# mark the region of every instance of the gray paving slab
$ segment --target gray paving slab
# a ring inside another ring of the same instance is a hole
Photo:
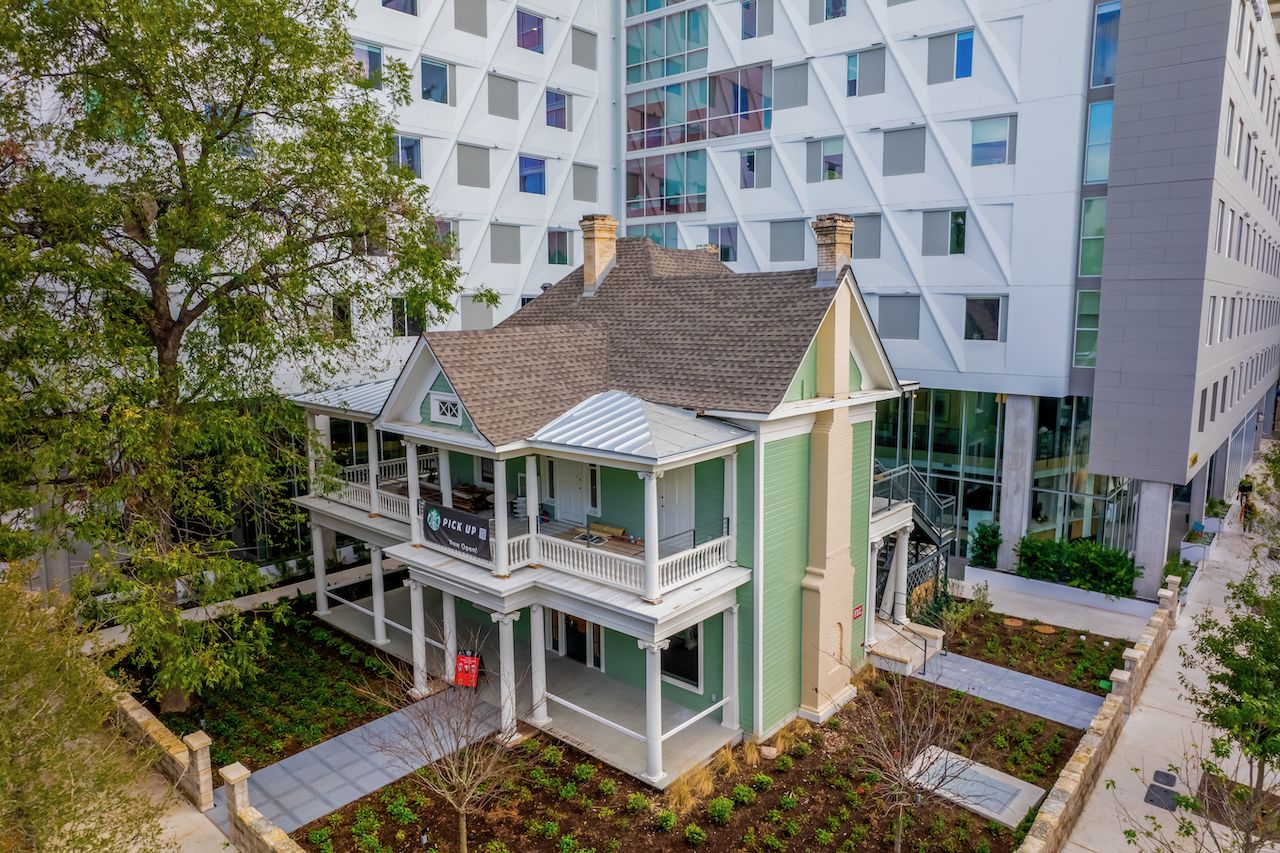
[[[912,677],[957,690],[1076,728],[1086,729],[1103,703],[1103,698],[1087,692],[953,653],[931,657],[926,671],[913,673]]]
[[[253,772],[248,780],[251,804],[282,830],[288,833],[380,788],[417,768],[378,753],[369,745],[393,734],[406,724],[404,712],[400,711],[378,719],[274,764]],[[214,791],[215,807],[207,816],[225,832],[229,832],[224,786]],[[497,730],[497,710],[493,708],[482,725],[485,734]],[[428,708],[444,701],[437,694],[416,704]]]

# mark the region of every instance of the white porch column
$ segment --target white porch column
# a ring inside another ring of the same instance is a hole
[[[530,722],[540,726],[551,722],[547,710],[546,687],[544,610],[541,604],[531,604],[530,611],[532,712]]]
[[[646,771],[643,775],[649,782],[658,782],[663,776],[662,708],[661,652],[669,647],[669,639],[651,643],[639,639],[638,646],[646,652]]]
[[[379,459],[379,444],[378,433],[371,422],[367,427],[368,467],[369,471],[370,515],[379,515],[381,509],[378,489]]]
[[[326,562],[324,543],[324,531],[320,526],[313,524],[311,530],[312,535],[313,567],[315,581],[316,615],[326,615],[330,612],[327,601]]]
[[[371,572],[373,607],[374,645],[385,645],[388,641],[386,632],[383,560],[383,553],[381,547],[370,544]]]
[[[452,483],[449,452],[446,448],[439,447],[437,453],[439,480],[441,491],[441,501],[443,506],[447,508],[453,508]]]
[[[493,467],[494,489],[494,541],[491,545],[494,557],[494,567],[493,574],[500,577],[507,577],[510,573],[508,566],[508,510],[506,464],[504,460],[495,459]]]
[[[411,529],[411,543],[415,546],[420,546],[422,542],[422,520],[418,510],[420,494],[419,466],[418,462],[417,445],[411,441],[401,441],[406,449],[406,462],[409,508],[409,521]]]
[[[879,538],[870,542],[864,611],[863,617],[866,621],[865,632],[865,644],[868,649],[875,644],[876,640],[874,632],[876,604],[874,599],[876,586],[877,568],[879,553],[883,543]]]
[[[896,531],[894,586],[893,617],[895,623],[902,624],[907,623],[907,607],[909,556],[909,534],[913,525],[907,525]]]
[[[410,692],[411,698],[420,699],[427,695],[427,670],[425,621],[423,597],[423,585],[414,579],[405,580],[405,586],[409,588],[411,607],[411,632],[413,675],[413,687]]]
[[[540,560],[540,544],[538,540],[540,509],[540,485],[538,475],[538,457],[532,454],[526,457],[526,510],[528,515],[529,533],[528,553],[530,564],[537,564]]]
[[[659,565],[658,475],[654,472],[638,472],[638,476],[642,479],[644,492],[644,566],[643,597],[647,602],[656,603],[661,600],[660,590]]]
[[[722,725],[731,729],[739,729],[739,684],[738,669],[739,619],[739,605],[735,604],[723,611],[723,694],[727,701],[722,711]]]
[[[318,467],[318,460],[315,445],[317,428],[316,415],[311,412],[306,412],[306,430],[308,473],[308,494],[317,494],[316,480]]]
[[[446,679],[449,684],[453,684],[456,677],[456,658],[458,650],[456,620],[456,605],[454,595],[448,592],[442,591],[442,624],[444,636],[444,668]]]
[[[724,458],[724,505],[726,509],[728,542],[728,554],[730,562],[736,562],[737,556],[736,542],[737,510],[736,473],[737,461],[737,451]]]
[[[513,625],[520,615],[519,611],[507,614],[491,613],[491,618],[499,627],[499,659],[500,715],[501,720],[500,737],[509,742],[514,738],[516,730],[515,665],[514,650],[514,634]]]

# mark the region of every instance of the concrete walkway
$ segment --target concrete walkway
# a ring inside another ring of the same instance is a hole
[[[287,834],[396,780],[429,762],[425,760],[407,763],[378,751],[377,744],[401,735],[407,726],[405,711],[397,711],[252,773],[249,782],[250,803]],[[215,806],[208,816],[225,831],[229,830],[225,799],[225,786],[214,791]],[[415,707],[430,710],[435,706],[444,707],[444,692],[419,701]],[[491,710],[482,733],[496,732],[498,724],[496,708]]]
[[[970,598],[975,585],[987,583],[994,612],[1025,619],[1032,619],[1059,626],[1134,642],[1138,639],[1155,609],[1154,603],[1132,599],[1108,598],[1104,595],[1053,583],[1028,579],[1010,573],[967,566],[965,580],[958,583],[960,596]]]
[[[229,840],[207,815],[202,813],[157,770],[152,770],[139,780],[139,790],[145,792],[152,802],[162,806],[164,810],[159,819],[161,834],[158,839],[151,839],[159,844],[161,849],[182,851],[180,853],[221,853],[231,849]]]
[[[1206,743],[1211,732],[1197,720],[1193,707],[1185,701],[1179,677],[1184,674],[1203,685],[1204,673],[1183,668],[1179,649],[1190,644],[1193,629],[1207,611],[1223,613],[1228,583],[1242,578],[1253,561],[1253,550],[1260,540],[1241,531],[1238,508],[1233,507],[1225,520],[1211,559],[1201,568],[1191,585],[1186,604],[1113,751],[1099,778],[1103,780],[1092,792],[1065,849],[1077,853],[1107,853],[1125,848],[1124,830],[1132,826],[1123,815],[1125,810],[1138,821],[1150,813],[1169,830],[1175,817],[1170,813],[1144,804],[1143,798],[1155,771],[1165,771],[1170,764],[1181,764],[1189,748]],[[1169,832],[1170,850],[1198,850],[1194,842],[1177,839]],[[1264,560],[1258,566],[1265,576],[1280,570],[1276,561]],[[1256,463],[1248,472],[1257,479],[1262,475],[1262,466]],[[1101,783],[1113,779],[1114,791]],[[1179,793],[1189,793],[1178,784]]]
[[[932,657],[925,672],[913,672],[912,677],[966,693],[1079,729],[1086,729],[1103,702],[1103,697],[1043,679],[953,653]]]

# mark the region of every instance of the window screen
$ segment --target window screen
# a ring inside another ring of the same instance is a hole
[[[907,295],[879,296],[877,330],[882,338],[914,340],[919,339],[919,326],[920,300],[918,296]]]
[[[805,220],[787,220],[770,222],[770,261],[785,262],[803,261],[805,254]]]

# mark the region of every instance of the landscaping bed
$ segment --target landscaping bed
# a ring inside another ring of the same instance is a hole
[[[202,729],[212,738],[211,759],[215,768],[238,761],[251,769],[262,768],[388,713],[385,706],[356,688],[363,685],[391,687],[387,659],[366,652],[364,646],[321,622],[312,615],[313,599],[297,598],[285,604],[283,622],[271,621],[271,649],[259,664],[263,671],[239,687],[213,690],[188,712],[157,714],[161,721],[178,736]],[[145,673],[133,672],[135,682],[146,685]]]
[[[498,804],[470,821],[471,850],[486,853],[513,851],[557,851],[564,853],[685,850],[691,847],[708,850],[874,851],[892,847],[893,821],[879,806],[879,777],[860,761],[857,736],[843,711],[821,728],[795,723],[775,740],[781,754],[771,761],[761,759],[755,745],[741,745],[718,753],[708,769],[692,771],[661,794],[542,733],[514,748],[522,763],[505,783],[506,792]],[[293,833],[303,848],[320,853],[355,851],[456,851],[456,815],[442,800],[423,794],[407,777]],[[946,693],[945,713],[967,713],[966,735],[945,747],[967,756],[975,743],[973,759],[1048,789],[1071,754],[1082,733],[1010,708],[958,695],[924,682],[909,679],[905,689],[918,698],[923,690]],[[1014,831],[955,806],[930,803],[907,811],[904,850],[1010,851],[1016,848],[1035,811]],[[886,690],[883,680],[864,689]]]
[[[1012,620],[1003,614],[988,611],[977,613],[951,636],[948,648],[956,653],[1103,696],[1111,689],[1100,686],[1099,681],[1109,679],[1112,670],[1123,668],[1123,651],[1129,644],[1124,641],[1096,634],[1050,625],[1033,620]]]

